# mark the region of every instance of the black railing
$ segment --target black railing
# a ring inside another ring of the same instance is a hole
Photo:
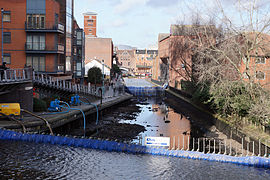
[[[45,22],[41,23],[40,21],[40,23],[30,22],[25,22],[25,29],[27,30],[31,30],[31,31],[35,30],[40,31],[45,31],[60,32],[64,33],[65,30],[65,26],[63,24],[59,23],[58,24],[53,22]]]
[[[44,53],[48,52],[49,54],[49,52],[54,53],[64,53],[64,45],[61,44],[53,45],[50,46],[44,43],[40,43],[26,42],[25,45],[25,50],[31,52],[46,52]]]

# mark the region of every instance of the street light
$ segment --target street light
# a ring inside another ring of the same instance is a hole
[[[3,64],[4,58],[3,45],[3,18],[4,10],[5,9],[1,8],[1,16],[2,28],[1,26],[2,32],[2,49],[1,53],[2,51],[1,58],[1,64]]]
[[[105,91],[104,82],[104,60],[102,60],[102,92],[104,96],[104,89]]]

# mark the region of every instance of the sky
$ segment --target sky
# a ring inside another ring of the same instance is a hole
[[[209,14],[215,11],[214,0],[74,0],[75,4],[75,8],[74,15],[80,27],[83,28],[83,13],[88,12],[95,12],[98,14],[97,21],[97,36],[99,37],[112,38],[115,45],[128,45],[142,49],[144,48],[155,47],[157,48],[158,36],[159,33],[170,33],[170,25],[182,21],[187,21],[191,18],[189,14],[190,10],[204,12],[205,15]],[[219,0],[228,11],[235,0]],[[250,0],[241,0],[240,1],[246,2]],[[266,2],[270,0],[260,0]]]

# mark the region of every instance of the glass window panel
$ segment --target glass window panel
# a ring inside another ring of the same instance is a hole
[[[33,50],[39,50],[39,36],[35,35],[33,37]]]
[[[33,60],[33,67],[35,71],[38,71],[39,69],[39,57],[35,57],[34,55]]]
[[[10,13],[4,13],[3,16],[3,22],[10,22],[11,21],[11,17]]]
[[[41,16],[41,23],[40,21],[41,25],[41,28],[44,29],[45,27],[45,17],[43,16]]]
[[[45,71],[45,57],[40,57],[39,60],[39,71]]]
[[[77,63],[77,71],[81,71],[81,63]]]
[[[27,20],[28,28],[32,28],[32,16],[28,15],[27,18]]]
[[[77,71],[77,76],[81,76],[81,71]]]
[[[11,62],[11,58],[10,54],[4,54],[3,57],[4,59],[2,60],[8,64],[12,63]]]
[[[82,38],[82,32],[77,32],[77,39],[81,40]]]
[[[27,56],[26,61],[26,65],[28,66],[32,66],[32,56]]]
[[[27,48],[28,50],[32,50],[33,46],[32,48],[32,42],[33,44],[32,40],[32,36],[28,35],[27,38]]]
[[[66,71],[71,71],[71,57],[66,57]]]
[[[5,32],[3,33],[4,39],[3,37],[4,43],[11,43],[11,33],[9,32]]]
[[[45,50],[45,36],[40,36],[40,50]]]

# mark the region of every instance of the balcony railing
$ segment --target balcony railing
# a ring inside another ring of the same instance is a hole
[[[57,53],[64,54],[64,45],[61,44],[53,45],[50,46],[45,44],[46,43],[34,43],[30,42],[32,43],[25,43],[25,51],[28,53]]]
[[[8,69],[6,70],[0,69],[0,84],[7,84],[13,82],[18,82],[32,80],[32,68],[26,68],[22,69]]]
[[[39,32],[55,32],[64,33],[65,29],[64,25],[60,23],[57,24],[53,22],[36,23],[32,22],[25,22],[25,29],[26,31]]]

